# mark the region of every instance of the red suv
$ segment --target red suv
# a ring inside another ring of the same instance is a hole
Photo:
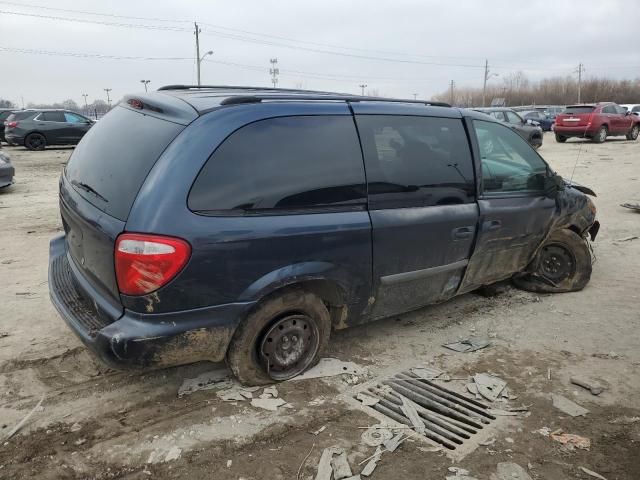
[[[627,140],[637,140],[640,130],[640,117],[631,114],[617,104],[608,102],[602,102],[595,104],[588,104],[568,106],[564,111],[556,117],[556,123],[554,128],[556,140],[561,143],[566,141],[568,137],[580,137],[591,138],[594,143],[603,143],[607,136],[617,136],[626,135]]]

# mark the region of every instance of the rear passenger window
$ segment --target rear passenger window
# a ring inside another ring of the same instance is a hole
[[[66,120],[63,112],[43,112],[40,117],[40,120],[54,122],[66,122]]]
[[[457,119],[409,116],[359,115],[357,121],[365,156],[370,208],[375,209],[413,207],[470,203],[474,201],[474,170],[467,137],[461,121]]]
[[[299,116],[267,119],[250,124],[236,131],[221,144],[209,159],[194,183],[188,201],[189,208],[196,212],[226,214],[259,213],[316,208],[324,209],[333,208],[363,207],[366,202],[366,194],[362,156],[353,119],[348,116]]]

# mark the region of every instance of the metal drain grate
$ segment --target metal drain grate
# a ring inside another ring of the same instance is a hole
[[[403,372],[382,383],[369,387],[365,392],[379,401],[369,407],[397,422],[413,428],[413,424],[403,411],[403,397],[411,401],[424,425],[424,436],[450,450],[455,450],[497,418],[489,413],[489,407],[480,402],[444,388],[429,380],[423,379],[410,372]]]

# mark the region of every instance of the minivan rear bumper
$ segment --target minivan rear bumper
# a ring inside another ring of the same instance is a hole
[[[49,273],[49,285],[51,300],[63,319],[85,345],[90,350],[106,364],[114,368],[138,368],[171,366],[206,360],[217,362],[224,360],[228,345],[239,322],[247,313],[254,302],[228,304],[166,314],[143,314],[124,309],[123,315],[114,322],[105,324],[96,313],[95,302],[90,302],[81,295],[76,285],[78,280],[71,267],[65,244],[64,235],[52,239],[50,246]]]

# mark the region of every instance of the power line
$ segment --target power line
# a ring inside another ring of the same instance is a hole
[[[92,58],[103,59],[128,60],[161,61],[190,60],[194,59],[190,57],[156,57],[134,56],[123,56],[86,53],[53,51],[37,49],[30,49],[7,47],[0,46],[0,51],[4,51],[13,53],[32,54],[55,56],[60,56],[80,58]]]

